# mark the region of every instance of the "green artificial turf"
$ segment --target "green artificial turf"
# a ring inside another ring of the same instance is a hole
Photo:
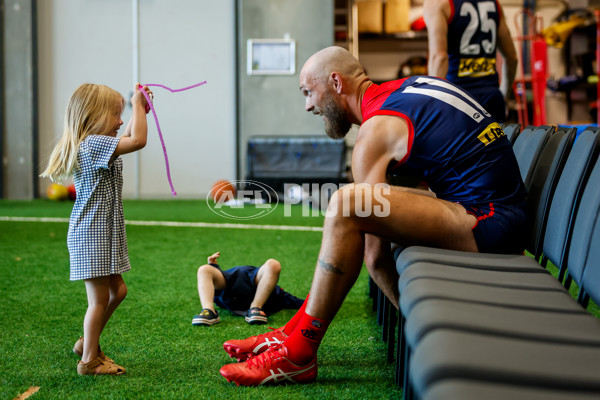
[[[395,388],[393,365],[385,361],[386,348],[368,296],[368,275],[363,271],[331,326],[319,351],[319,376],[314,384],[255,388],[239,387],[225,381],[218,372],[221,366],[232,361],[222,349],[224,340],[244,337],[265,332],[265,326],[249,326],[242,318],[221,312],[222,322],[212,327],[192,327],[191,318],[201,310],[196,289],[196,270],[214,251],[221,251],[221,263],[224,268],[242,264],[260,264],[267,258],[277,258],[283,266],[279,284],[285,289],[303,299],[308,293],[321,240],[320,231],[127,225],[127,232],[132,270],[123,275],[129,289],[127,298],[115,313],[101,338],[102,350],[129,370],[125,376],[79,376],[76,372],[77,356],[70,350],[82,331],[82,321],[87,306],[83,282],[69,282],[68,252],[66,246],[67,222],[0,221],[0,293],[2,297],[0,333],[0,399],[12,399],[32,386],[41,387],[32,399],[170,399],[174,398],[239,399],[377,399],[400,398],[402,391]],[[204,200],[135,201],[124,202],[125,218],[131,221],[177,221],[228,224],[237,222],[213,213]],[[72,202],[30,201],[0,201],[0,216],[69,218]],[[323,218],[298,205],[290,210],[290,217],[282,206],[260,219],[237,221],[245,224],[321,227]],[[285,310],[270,317],[268,326],[279,327],[288,321],[295,311]],[[591,302],[588,311],[600,318],[599,307]],[[247,209],[240,214],[252,215],[257,210]],[[549,270],[556,276],[556,268],[550,265]],[[574,284],[570,291],[574,296],[577,290]]]
[[[79,376],[76,372],[77,356],[70,350],[82,331],[82,323],[87,304],[83,282],[70,282],[66,242],[67,222],[32,222],[0,221],[0,288],[1,302],[0,348],[2,372],[0,376],[0,399],[12,399],[32,386],[41,387],[31,399],[169,399],[173,398],[240,399],[319,399],[323,398],[350,399],[398,398],[402,392],[395,388],[393,365],[386,362],[385,349],[368,294],[368,276],[364,270],[331,326],[319,351],[319,377],[314,384],[255,388],[239,387],[227,382],[218,372],[221,366],[232,361],[222,349],[224,340],[244,337],[265,332],[266,326],[250,326],[241,318],[222,312],[222,322],[212,327],[195,327],[191,325],[192,316],[201,310],[196,287],[196,270],[214,251],[221,251],[221,263],[225,268],[241,264],[260,264],[269,257],[280,260],[283,267],[279,283],[286,290],[302,298],[308,293],[321,240],[321,232],[127,225],[127,232],[132,270],[122,275],[129,288],[127,297],[115,313],[101,337],[101,345],[106,354],[128,370],[125,376]],[[126,220],[178,221],[233,223],[209,211],[205,201],[124,201]],[[73,203],[37,200],[32,202],[0,201],[0,216],[68,218]],[[281,208],[260,219],[240,222],[268,225],[322,226],[322,216],[302,217],[302,207],[294,207],[294,217],[287,217]],[[270,317],[268,326],[279,327],[288,321],[295,311],[285,310]]]

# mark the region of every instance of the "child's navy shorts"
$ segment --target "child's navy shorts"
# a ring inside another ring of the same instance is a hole
[[[223,290],[216,290],[214,298],[215,302],[219,307],[227,309],[238,315],[243,315],[246,310],[248,310],[254,298],[256,290],[255,278],[260,268],[252,266],[237,266],[226,270],[222,270],[215,264],[210,264],[221,270],[226,281],[226,288]],[[268,315],[272,314],[286,308],[298,309],[302,305],[303,300],[296,297],[285,291],[277,284],[273,291],[261,309]]]
[[[525,248],[526,239],[526,235],[528,231],[528,225],[526,213],[526,202],[508,205],[497,203],[492,203],[482,206],[469,206],[463,205],[467,212],[477,217],[477,222],[473,228],[473,232],[479,251],[483,253],[516,254],[522,254]]]
[[[227,308],[234,310],[247,310],[253,299],[256,291],[255,277],[258,272],[259,268],[249,265],[233,267],[226,270],[221,270],[226,282],[226,288],[220,291],[215,290],[215,299],[219,298],[227,304]]]

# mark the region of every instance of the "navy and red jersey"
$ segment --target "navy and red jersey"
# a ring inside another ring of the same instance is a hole
[[[409,132],[407,156],[391,166],[392,170],[401,168],[402,173],[418,177],[427,182],[430,188],[439,198],[468,205],[478,205],[499,202],[510,204],[522,203],[525,199],[526,193],[512,147],[498,123],[486,112],[484,108],[462,89],[442,79],[426,76],[414,76],[409,78],[388,82],[381,85],[371,84],[364,94],[361,107],[364,122],[376,115],[391,115],[405,119]]]
[[[448,22],[447,49],[448,57],[448,70],[446,78],[450,81],[472,92],[479,91],[487,87],[498,91],[499,80],[496,65],[497,35],[501,11],[496,0],[481,1],[477,0],[449,0],[451,12]]]

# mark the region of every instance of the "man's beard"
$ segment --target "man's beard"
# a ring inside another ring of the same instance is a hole
[[[337,139],[342,139],[346,136],[352,125],[349,121],[343,108],[337,105],[331,95],[328,95],[321,113],[325,118],[325,129],[326,133],[330,138]]]

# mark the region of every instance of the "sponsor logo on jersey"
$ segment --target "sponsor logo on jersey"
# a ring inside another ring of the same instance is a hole
[[[478,139],[486,146],[494,141],[498,138],[504,135],[504,133],[501,127],[497,122],[493,122],[486,127],[483,132],[478,135]]]
[[[489,58],[483,57],[481,58],[461,58],[458,71],[458,77],[474,77],[474,78],[487,76],[492,75],[496,73],[496,58]]]

